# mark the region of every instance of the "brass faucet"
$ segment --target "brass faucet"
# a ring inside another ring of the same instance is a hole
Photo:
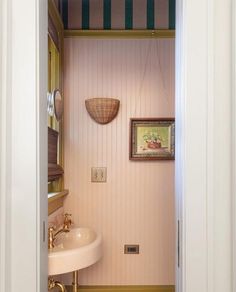
[[[55,288],[56,287],[60,288],[61,292],[66,292],[66,290],[64,284],[60,283],[62,282],[56,281],[51,277],[49,277],[48,280],[48,291],[49,291]]]
[[[70,214],[66,213],[64,216],[64,220],[63,229],[71,230],[70,229],[71,224],[72,226],[72,222],[71,218],[72,214]]]
[[[51,249],[55,246],[54,243],[57,236],[62,233],[66,233],[70,231],[70,226],[72,225],[71,214],[67,214],[67,212],[64,216],[64,220],[63,227],[56,232],[54,233],[55,229],[56,231],[55,227],[52,226],[48,228],[48,249]]]

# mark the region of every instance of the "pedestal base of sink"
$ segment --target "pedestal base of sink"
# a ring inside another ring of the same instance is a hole
[[[79,270],[73,272],[73,280],[72,284],[73,290],[71,291],[76,292],[77,292],[79,287],[78,280],[78,271]]]

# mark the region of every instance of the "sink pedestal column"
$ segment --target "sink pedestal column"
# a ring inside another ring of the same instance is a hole
[[[78,284],[78,271],[74,271],[73,274],[73,280],[72,284],[73,288],[73,292],[78,292],[79,285]]]

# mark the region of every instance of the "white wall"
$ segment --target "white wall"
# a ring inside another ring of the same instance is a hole
[[[70,195],[66,198],[65,210],[72,213],[76,224],[83,226],[90,226],[103,234],[104,251],[102,260],[93,267],[80,271],[80,284],[99,285],[169,285],[174,283],[174,243],[175,239],[174,216],[174,161],[137,162],[129,161],[129,118],[134,117],[174,117],[174,40],[127,40],[65,39],[65,185],[70,191]],[[108,125],[98,125],[89,116],[85,108],[84,99],[101,96],[120,98],[121,104],[117,118]],[[91,183],[90,173],[93,166],[107,166],[108,180],[106,184],[97,184]],[[140,255],[123,255],[123,248],[126,243],[140,244]]]
[[[2,0],[0,6],[0,60],[1,69],[0,80],[1,84],[0,111],[0,220],[0,292],[23,291],[27,292],[32,291],[42,292],[47,290],[47,242],[46,237],[43,233],[43,226],[47,227],[47,119],[46,104],[47,82],[47,1],[25,0],[20,1],[10,0]],[[27,17],[22,17],[27,10]]]

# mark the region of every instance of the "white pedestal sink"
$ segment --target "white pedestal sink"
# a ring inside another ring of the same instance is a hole
[[[55,275],[71,272],[85,268],[97,262],[101,258],[102,252],[102,239],[101,234],[98,234],[89,228],[74,228],[67,233],[63,233],[58,236],[55,241],[55,247],[48,252],[48,273],[50,276]]]

